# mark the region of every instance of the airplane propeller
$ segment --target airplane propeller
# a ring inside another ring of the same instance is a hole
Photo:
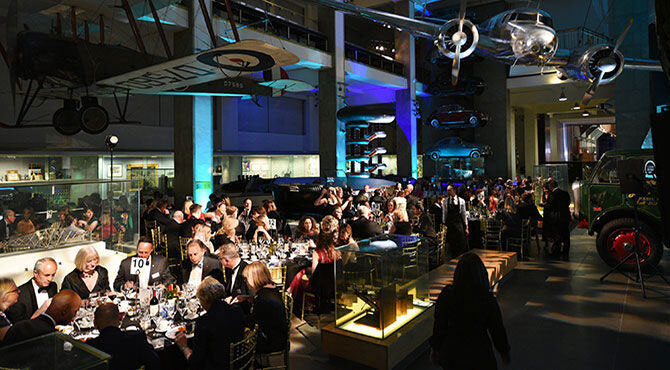
[[[588,105],[595,94],[597,89],[606,73],[609,73],[615,70],[617,66],[616,54],[620,46],[631,27],[633,22],[633,18],[631,18],[619,37],[616,42],[615,46],[608,55],[598,60],[595,68],[600,72],[596,78],[595,78],[587,91],[586,91],[580,104],[582,108]]]
[[[460,67],[460,56],[461,48],[467,41],[467,35],[463,31],[463,27],[465,19],[466,11],[466,0],[461,0],[460,4],[458,32],[457,32],[452,35],[452,42],[456,45],[456,49],[454,58],[452,64],[452,85],[456,86],[458,82],[458,78]]]

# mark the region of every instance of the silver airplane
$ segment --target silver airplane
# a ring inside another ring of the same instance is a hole
[[[558,38],[550,15],[542,10],[530,8],[517,8],[500,13],[477,26],[466,18],[466,0],[461,0],[459,17],[447,21],[434,19],[430,21],[446,22],[442,24],[429,22],[425,19],[415,19],[334,0],[303,0],[388,25],[416,36],[432,40],[442,55],[452,60],[452,84],[457,83],[461,59],[473,54],[512,65],[530,65],[555,67],[560,79],[584,80],[591,83],[581,102],[584,107],[589,103],[599,85],[613,81],[624,69],[636,69],[662,72],[661,64],[658,60],[635,59],[625,58],[618,49],[632,24],[632,18],[617,40],[615,45],[603,44],[594,45],[588,48],[569,50],[558,48]]]

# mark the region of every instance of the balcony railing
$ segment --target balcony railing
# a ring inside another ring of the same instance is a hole
[[[374,52],[349,42],[345,42],[345,58],[353,60],[369,66],[395,74],[403,76],[404,74],[404,65],[389,56]]]
[[[238,28],[248,27],[292,41],[302,45],[321,50],[328,51],[328,40],[326,35],[289,20],[277,15],[269,13],[264,10],[240,1],[230,2],[231,10],[233,14],[234,21],[238,24]],[[228,19],[227,13],[224,5],[220,2],[213,2],[214,14],[223,19]],[[227,37],[232,38],[232,33],[228,29]]]

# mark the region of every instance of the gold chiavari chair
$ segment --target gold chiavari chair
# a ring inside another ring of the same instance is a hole
[[[257,339],[258,325],[255,325],[253,329],[247,329],[243,339],[238,342],[230,344],[229,368],[237,370],[248,369],[253,369],[254,367],[256,349]]]

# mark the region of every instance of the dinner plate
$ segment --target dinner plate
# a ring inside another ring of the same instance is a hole
[[[165,337],[171,340],[175,340],[176,339],[176,335],[179,331],[179,327],[176,327],[170,330],[165,333]],[[195,335],[192,333],[188,334],[186,334],[186,338],[190,339],[191,338]]]

